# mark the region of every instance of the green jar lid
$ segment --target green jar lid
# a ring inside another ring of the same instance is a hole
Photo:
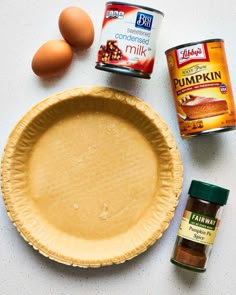
[[[194,197],[219,204],[220,205],[225,205],[227,202],[228,196],[230,191],[224,188],[218,186],[203,182],[194,180],[192,180],[189,190],[189,194]]]

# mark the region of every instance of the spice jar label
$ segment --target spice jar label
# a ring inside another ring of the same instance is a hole
[[[181,237],[192,241],[206,245],[213,245],[220,221],[219,219],[207,216],[197,213],[186,210],[185,210],[184,214],[182,218],[178,234]]]

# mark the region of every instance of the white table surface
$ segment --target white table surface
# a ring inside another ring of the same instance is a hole
[[[40,255],[24,242],[8,218],[2,198],[0,198],[0,295],[63,294],[135,294],[149,295],[153,294],[172,295],[197,294],[231,295],[236,294],[235,266],[236,260],[236,225],[235,221],[236,205],[236,136],[235,131],[199,137],[188,140],[181,139],[179,134],[164,51],[169,48],[180,44],[212,38],[224,38],[233,90],[236,94],[236,40],[235,36],[236,20],[236,5],[234,0],[174,1],[167,0],[159,1],[129,1],[136,4],[141,4],[161,10],[165,13],[160,33],[154,71],[151,80],[146,80],[103,72],[94,68],[104,10],[104,1],[76,1],[20,0],[1,0],[0,11],[0,34],[1,38],[0,65],[1,96],[0,101],[0,148],[2,152],[8,136],[13,127],[29,108],[51,94],[78,86],[89,85],[109,86],[126,91],[141,98],[153,107],[167,123],[176,138],[183,160],[184,170],[184,185],[178,208],[172,222],[162,238],[145,253],[124,264],[98,269],[84,269],[69,267],[49,260]],[[205,181],[228,188],[231,191],[211,257],[207,272],[203,274],[197,274],[178,268],[169,262],[181,216],[186,202],[188,189],[192,179]],[[95,25],[95,38],[93,46],[85,52],[75,52],[73,62],[68,72],[59,78],[41,80],[31,72],[31,59],[38,47],[47,40],[61,38],[57,24],[58,17],[63,8],[74,4],[88,11]]]

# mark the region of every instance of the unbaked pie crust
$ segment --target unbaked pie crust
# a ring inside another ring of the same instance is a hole
[[[96,267],[123,262],[134,257],[143,252],[162,236],[174,214],[182,187],[182,162],[176,143],[166,124],[153,109],[141,100],[124,92],[104,87],[81,87],[72,89],[50,96],[31,109],[19,122],[9,137],[2,160],[2,191],[7,210],[12,221],[26,241],[42,254],[61,263],[83,267]]]

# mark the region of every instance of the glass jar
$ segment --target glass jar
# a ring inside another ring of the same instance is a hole
[[[202,272],[206,270],[207,265],[215,238],[218,229],[223,208],[227,201],[229,193],[227,189],[200,181],[193,180],[189,189],[189,196],[179,229],[172,257],[171,262],[179,266],[193,271]]]

